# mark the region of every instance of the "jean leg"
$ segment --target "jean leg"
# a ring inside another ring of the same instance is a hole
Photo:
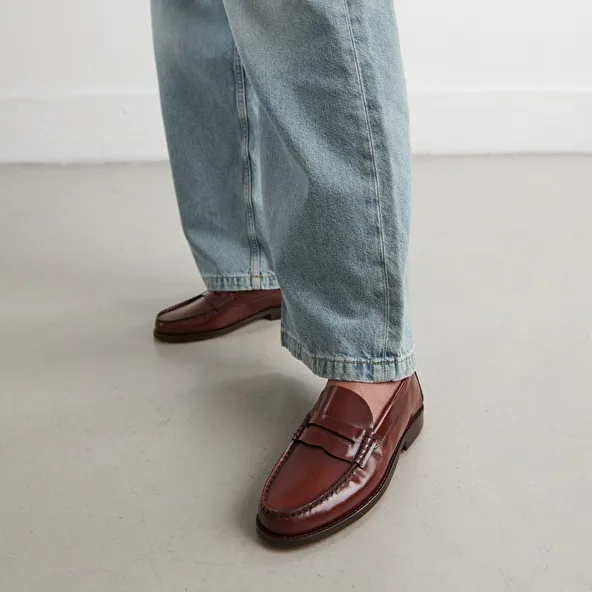
[[[261,146],[259,158],[267,189],[264,194],[274,268],[283,291],[283,344],[316,373],[327,378],[376,382],[399,379],[414,373],[415,361],[407,292],[407,273],[411,183],[406,92],[392,0],[223,0],[230,26],[249,80],[258,96],[267,127],[276,136]]]
[[[253,184],[250,154],[250,123],[248,113],[248,97],[251,93],[228,24],[222,0],[152,0],[153,33],[163,115],[177,198],[183,229],[207,288],[218,290],[240,290],[278,288],[270,260],[267,231],[262,216],[262,201],[260,188]]]

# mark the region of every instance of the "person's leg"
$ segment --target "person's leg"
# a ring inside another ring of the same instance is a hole
[[[206,286],[212,291],[232,291],[277,289],[278,285],[270,260],[266,227],[262,220],[261,190],[253,175],[249,144],[251,131],[247,107],[250,91],[229,28],[222,0],[152,0],[153,33],[164,120],[173,174],[183,228]]]
[[[251,102],[252,91],[247,82],[228,24],[222,0],[152,0],[154,42],[164,120],[173,174],[183,228],[203,279],[209,291],[161,311],[156,317],[154,336],[161,341],[174,342],[196,341],[220,336],[259,318],[279,319],[281,307],[281,295],[269,257],[268,238],[262,214],[261,185],[251,158],[251,151],[257,140],[247,107]]]
[[[269,191],[263,194],[274,267],[283,292],[283,345],[317,374],[330,380],[314,408],[306,417],[265,483],[257,517],[258,533],[275,544],[296,545],[327,536],[362,516],[383,495],[401,453],[411,445],[423,426],[423,395],[416,375],[406,284],[409,227],[410,169],[407,106],[392,0],[224,0],[232,31],[247,74],[259,98],[264,127],[273,129],[257,154]]]
[[[407,294],[407,264],[410,210],[410,163],[406,93],[392,0],[256,0],[224,0],[230,26],[247,75],[259,99],[262,127],[270,131],[265,143],[258,146],[257,158],[269,189],[263,196],[275,272],[283,291],[282,340],[287,349],[321,377],[355,383],[396,381],[414,374],[415,364]]]

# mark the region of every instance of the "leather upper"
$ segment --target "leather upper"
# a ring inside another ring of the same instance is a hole
[[[155,327],[158,332],[179,335],[211,332],[221,330],[243,322],[248,319],[265,311],[279,309],[281,305],[281,290],[266,290],[231,292],[222,292],[210,291],[161,311],[157,316]]]
[[[258,517],[261,524],[269,531],[280,536],[298,536],[320,530],[342,520],[365,504],[378,490],[387,476],[407,428],[423,408],[423,395],[416,375],[394,384],[393,396],[380,418],[374,423],[370,409],[361,396],[348,389],[334,386],[324,389],[314,408],[306,417],[266,482],[262,495]]]

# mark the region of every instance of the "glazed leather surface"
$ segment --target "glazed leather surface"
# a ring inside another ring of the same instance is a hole
[[[225,329],[241,323],[258,314],[281,308],[281,290],[259,290],[257,291],[229,292],[208,292],[173,306],[157,314],[155,329],[161,333],[182,335],[186,334],[207,333]]]
[[[361,397],[348,389],[333,386],[325,389],[312,411],[308,414],[269,477],[263,491],[258,517],[262,526],[272,533],[286,537],[310,534],[344,520],[367,502],[384,482],[407,428],[423,408],[423,397],[417,376],[415,375],[394,384],[393,396],[380,418],[374,424],[370,408]]]

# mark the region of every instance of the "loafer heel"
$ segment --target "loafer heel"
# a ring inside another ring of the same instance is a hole
[[[271,310],[269,314],[264,317],[266,320],[273,321],[280,320],[281,318],[281,308],[276,308],[278,309]]]
[[[404,437],[403,446],[404,451],[408,450],[413,443],[419,435],[423,427],[424,421],[424,413],[423,408],[408,428]]]

